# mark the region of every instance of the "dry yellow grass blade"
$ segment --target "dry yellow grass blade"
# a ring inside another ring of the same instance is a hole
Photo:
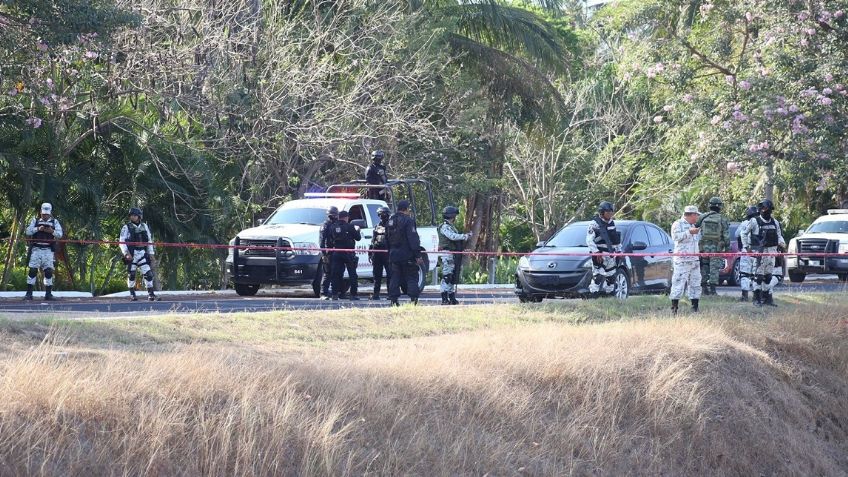
[[[568,302],[553,305],[402,309],[378,312],[280,313],[261,316],[194,316],[132,321],[2,321],[0,373],[0,474],[64,475],[400,475],[625,475],[848,475],[848,300],[813,296],[783,297],[781,308],[769,314],[719,299],[705,302],[707,313],[669,319],[663,298],[644,297],[624,304],[612,301]]]

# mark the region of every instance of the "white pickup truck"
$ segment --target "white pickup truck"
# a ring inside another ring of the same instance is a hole
[[[848,209],[829,209],[828,214],[818,218],[805,230],[800,231],[797,237],[791,239],[788,244],[787,267],[790,281],[797,283],[803,282],[808,274],[837,274],[842,282],[848,281],[848,256],[816,255],[817,254],[843,254],[848,253]]]
[[[362,238],[356,245],[359,260],[357,271],[359,279],[373,279],[372,267],[368,260],[367,251],[371,241],[373,229],[378,222],[377,209],[386,206],[394,212],[394,203],[402,199],[409,199],[418,227],[422,250],[436,250],[438,242],[435,219],[435,208],[429,183],[419,179],[389,181],[386,187],[386,201],[361,198],[366,192],[374,188],[359,181],[330,186],[325,193],[306,194],[307,198],[289,201],[283,204],[259,226],[243,230],[229,243],[237,248],[230,249],[226,262],[227,272],[235,290],[240,296],[253,296],[264,285],[311,285],[315,296],[319,296],[322,271],[320,266],[319,233],[321,225],[326,219],[326,210],[332,206],[350,213],[350,223],[360,226]],[[426,273],[436,268],[437,254],[428,254],[419,269],[419,286],[422,291],[426,283]],[[350,286],[345,272],[345,290]]]

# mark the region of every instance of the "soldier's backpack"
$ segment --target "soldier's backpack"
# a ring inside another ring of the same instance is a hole
[[[719,244],[722,240],[722,219],[721,215],[715,212],[709,212],[702,217],[700,221],[701,223],[701,241],[705,243],[712,243]]]

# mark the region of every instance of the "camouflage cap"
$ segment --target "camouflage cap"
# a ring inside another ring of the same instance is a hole
[[[698,214],[700,213],[697,208],[697,207],[693,205],[689,205],[684,208],[684,214]]]

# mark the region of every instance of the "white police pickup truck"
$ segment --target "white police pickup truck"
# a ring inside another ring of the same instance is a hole
[[[815,254],[832,253],[848,253],[848,209],[830,209],[827,215],[818,218],[805,230],[800,232],[798,236],[789,241],[787,253],[787,270],[791,282],[803,282],[807,274],[837,274],[841,281],[848,281],[848,256],[824,256]]]
[[[350,223],[360,226],[362,238],[356,245],[358,260],[357,273],[360,279],[373,279],[372,267],[368,260],[367,251],[371,241],[373,229],[378,222],[377,209],[385,206],[394,212],[394,204],[401,199],[409,200],[418,228],[422,250],[436,250],[438,242],[435,219],[436,215],[429,182],[418,179],[389,181],[385,189],[386,201],[362,198],[365,192],[374,188],[358,181],[330,186],[327,192],[306,194],[306,198],[285,202],[259,226],[243,230],[230,242],[231,248],[226,260],[226,270],[236,292],[242,296],[254,296],[263,285],[294,286],[311,284],[314,295],[319,296],[322,271],[320,266],[319,233],[321,225],[326,219],[326,210],[332,206],[350,213]],[[419,286],[422,291],[426,283],[426,273],[436,268],[437,254],[425,255],[424,264],[419,266]],[[350,286],[345,277],[344,291]]]

